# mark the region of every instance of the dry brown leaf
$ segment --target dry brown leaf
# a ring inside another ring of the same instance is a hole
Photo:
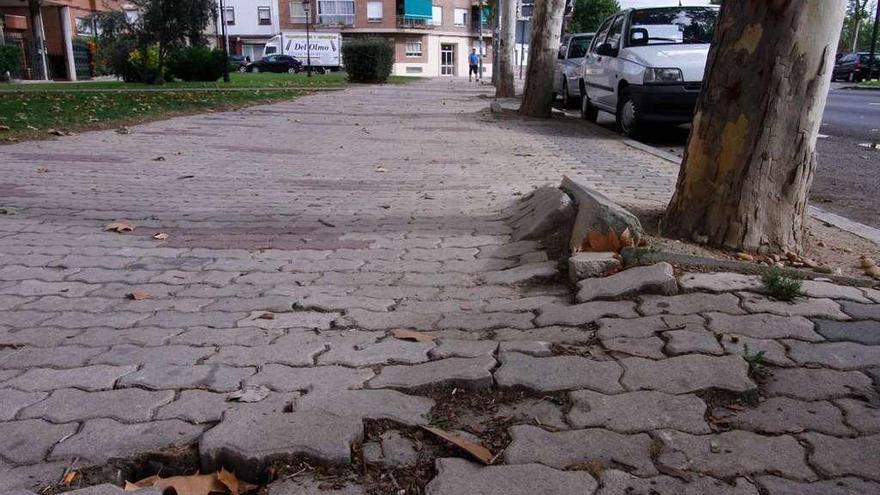
[[[392,334],[395,338],[403,340],[408,340],[420,342],[430,342],[436,339],[432,336],[421,332],[411,330],[403,329],[396,329],[392,331]]]
[[[620,238],[620,242],[622,247],[633,247],[635,244],[631,231],[627,228],[621,233]]]
[[[493,454],[489,450],[482,446],[458,436],[440,429],[429,426],[422,425],[423,429],[451,443],[464,450],[476,459],[487,465],[491,464],[494,458]]]
[[[67,486],[70,486],[76,478],[78,474],[78,472],[74,470],[69,470],[71,471],[66,472],[64,476],[63,475],[62,483]]]
[[[104,228],[105,231],[113,231],[121,233],[124,232],[130,232],[134,230],[134,227],[130,224],[126,222],[112,222],[114,223],[107,224]]]
[[[255,490],[257,486],[237,479],[236,475],[222,468],[217,474],[218,480],[226,486],[229,490],[231,495],[237,495],[249,492]]]
[[[170,487],[178,495],[207,495],[213,493],[218,493],[225,494],[230,492],[229,488],[218,479],[217,473],[201,475],[199,474],[184,476],[176,476],[165,478],[160,478],[156,476],[149,477],[132,484],[127,483],[125,490],[130,491],[147,487],[158,487],[164,494]]]
[[[261,314],[256,318],[260,319],[269,320],[274,320],[275,318],[275,314],[270,312],[266,312]]]
[[[156,233],[153,237],[153,239],[160,240],[166,240],[170,238],[169,234],[162,232],[158,232],[160,233]]]
[[[134,300],[141,300],[152,299],[152,294],[145,290],[137,289],[126,295],[128,298]]]

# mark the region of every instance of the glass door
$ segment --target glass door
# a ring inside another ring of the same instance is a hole
[[[446,75],[451,76],[455,75],[455,44],[441,44],[441,75]]]

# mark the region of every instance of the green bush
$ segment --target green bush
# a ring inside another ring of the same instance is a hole
[[[366,38],[348,41],[342,45],[342,53],[349,81],[360,83],[382,83],[386,82],[391,73],[394,57],[394,47],[381,38]]]
[[[214,50],[204,47],[193,46],[180,49],[172,53],[169,58],[168,65],[169,74],[184,81],[215,81],[222,77],[227,60],[222,51]]]
[[[4,77],[7,72],[8,72],[15,76],[19,72],[21,63],[21,51],[19,47],[6,44],[8,45],[0,45],[0,80]]]
[[[157,46],[150,46],[145,50],[139,47],[132,50],[128,53],[128,65],[127,70],[132,71],[132,82],[141,82],[149,84],[161,83],[164,79],[160,65],[159,58],[159,50]],[[146,60],[144,60],[144,54],[146,54]],[[124,78],[128,82],[130,80]]]

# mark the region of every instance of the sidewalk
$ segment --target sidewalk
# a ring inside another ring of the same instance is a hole
[[[454,80],[435,80],[400,86],[357,87],[234,112],[194,115],[132,127],[130,135],[108,131],[6,146],[0,168],[0,207],[22,208],[17,215],[0,215],[0,493],[36,492],[56,482],[70,465],[80,468],[176,446],[195,445],[205,472],[223,465],[246,477],[256,477],[284,465],[343,465],[337,477],[311,468],[269,488],[269,495],[386,493],[487,494],[804,494],[880,493],[880,419],[876,387],[880,377],[880,291],[806,282],[806,296],[791,304],[768,300],[753,278],[732,274],[680,274],[678,295],[650,295],[573,304],[572,292],[538,242],[512,242],[506,217],[513,202],[534,188],[574,174],[628,207],[655,208],[669,200],[677,167],[582,123],[496,118],[485,112],[489,89]],[[417,427],[426,423],[476,436],[498,457],[495,466],[482,468]],[[268,387],[270,395],[255,404],[226,401],[242,385]],[[434,340],[414,343],[390,335],[396,329],[422,330]],[[102,227],[118,220],[135,225],[132,233],[106,233]],[[750,373],[744,354],[768,374]],[[135,290],[149,293],[147,300],[128,299]]]

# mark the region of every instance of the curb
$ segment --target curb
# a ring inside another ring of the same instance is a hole
[[[827,211],[812,205],[808,205],[808,212],[810,216],[824,223],[853,234],[857,236],[870,241],[880,246],[880,230]],[[681,159],[674,155],[646,144],[631,140],[625,139],[623,143],[631,147],[642,151],[667,161],[680,165]]]
[[[874,87],[864,86],[860,86],[856,85],[858,86],[845,86],[838,89],[847,90],[872,91],[880,91],[880,86]]]

